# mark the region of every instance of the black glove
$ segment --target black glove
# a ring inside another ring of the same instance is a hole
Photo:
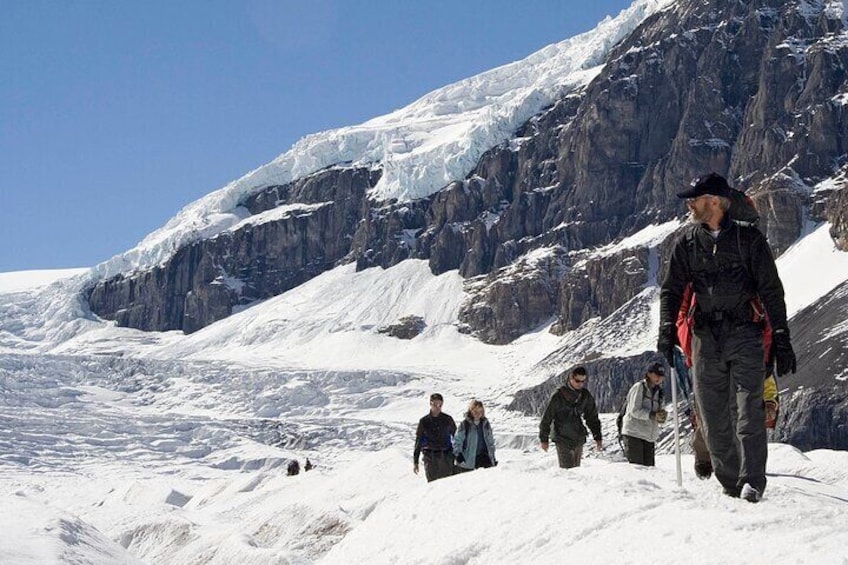
[[[657,351],[665,357],[670,366],[674,367],[674,348],[677,343],[677,331],[675,323],[666,322],[661,325],[657,345]]]
[[[789,330],[784,328],[774,330],[772,340],[772,355],[776,362],[776,369],[778,376],[796,372],[796,357],[791,344],[790,339]]]
[[[463,454],[459,453],[461,454],[456,455],[455,459],[458,464],[465,462],[465,458],[464,458]]]

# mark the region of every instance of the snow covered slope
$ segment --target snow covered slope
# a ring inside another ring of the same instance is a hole
[[[612,415],[604,416],[604,452],[589,450],[583,469],[558,471],[554,456],[536,449],[537,420],[504,409],[516,390],[536,384],[564,366],[548,354],[607,344],[639,350],[652,347],[656,287],[651,287],[617,313],[559,338],[541,329],[507,346],[488,346],[456,330],[463,283],[455,272],[434,276],[422,261],[407,261],[387,270],[338,267],[283,295],[258,304],[193,334],[148,334],[88,318],[67,300],[62,281],[40,289],[0,294],[4,354],[0,359],[0,508],[4,536],[0,546],[0,563],[238,563],[465,563],[560,562],[564,525],[574,538],[570,555],[605,562],[652,563],[676,554],[700,563],[775,561],[841,563],[848,545],[848,479],[844,452],[819,451],[803,454],[786,445],[772,444],[766,498],[756,506],[723,497],[716,481],[698,482],[691,473],[692,456],[684,456],[684,487],[676,489],[671,455],[661,455],[656,469],[636,469],[624,463],[613,439]],[[495,430],[500,466],[429,485],[412,473],[410,462],[415,421],[427,411],[427,395],[436,389],[445,395],[447,411],[458,417],[471,397],[483,399]],[[848,278],[848,260],[834,249],[825,224],[815,227],[778,261],[795,312]],[[421,315],[428,326],[421,335],[407,342],[376,333],[376,328],[409,314]],[[285,477],[286,462],[309,457],[317,469],[294,477]],[[669,226],[652,226],[623,244],[653,243]],[[632,554],[646,534],[658,538],[657,553]],[[604,341],[613,327],[628,339]],[[434,547],[415,542],[421,538],[445,540]]]
[[[57,281],[85,273],[89,270],[86,268],[80,268],[78,269],[41,270],[0,273],[0,294],[5,294],[35,290],[51,284]]]
[[[3,389],[3,400],[16,403],[15,418],[0,420],[0,466],[4,479],[0,484],[0,562],[20,565],[41,564],[194,563],[198,564],[353,563],[561,563],[568,542],[567,556],[594,562],[654,563],[681,556],[694,563],[842,563],[848,539],[848,452],[815,451],[805,454],[781,444],[770,445],[769,488],[759,506],[722,496],[716,481],[698,481],[691,472],[691,456],[684,456],[684,488],[676,487],[673,457],[661,454],[656,469],[628,466],[611,447],[601,454],[590,451],[581,469],[558,470],[553,454],[509,446],[516,433],[534,434],[528,422],[503,417],[497,409],[490,412],[498,444],[499,466],[428,484],[411,470],[413,424],[426,409],[426,391],[412,380],[386,372],[372,375],[268,372],[233,378],[234,366],[99,360],[77,361],[29,356],[19,362],[17,387]],[[326,398],[298,392],[276,400],[292,409],[273,420],[247,416],[270,391],[299,390],[317,377]],[[311,457],[316,469],[290,478],[282,467],[288,457]],[[446,407],[457,416],[463,403],[448,391]],[[61,376],[55,382],[39,377],[42,371]],[[11,369],[7,358],[0,368]]]

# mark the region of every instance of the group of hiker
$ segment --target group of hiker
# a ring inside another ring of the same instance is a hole
[[[413,459],[414,463],[413,472],[419,474],[419,459],[423,456],[426,477],[428,482],[458,473],[496,466],[494,435],[490,424],[485,415],[485,408],[482,402],[475,399],[471,401],[459,427],[457,427],[452,417],[442,411],[444,399],[441,394],[435,393],[430,396],[430,412],[419,420],[417,429]]]
[[[300,474],[301,467],[297,459],[293,459],[288,462],[287,468],[287,476],[292,476]],[[315,467],[307,457],[303,469],[308,472]]]
[[[751,201],[719,175],[712,173],[697,179],[677,196],[686,201],[690,222],[675,238],[660,292],[660,323],[657,350],[672,367],[676,367],[685,391],[690,388],[695,401],[691,413],[696,476],[705,480],[714,474],[726,495],[759,503],[766,486],[767,427],[774,427],[777,411],[776,376],[795,372],[797,364],[789,333],[783,287],[767,240],[754,224],[756,212]],[[450,416],[442,412],[443,396],[434,393],[430,399],[431,412],[418,423],[414,455],[414,473],[419,472],[419,457],[422,453],[428,482],[458,472],[497,465],[492,431],[480,400],[472,401],[459,430]],[[587,371],[582,366],[572,369],[549,401],[541,419],[539,437],[541,450],[548,451],[550,439],[556,447],[560,468],[578,467],[589,432],[598,451],[604,448],[595,397],[586,389]],[[667,419],[663,395],[665,364],[652,361],[641,378],[629,388],[618,422],[624,454],[630,463],[653,467],[659,428]]]

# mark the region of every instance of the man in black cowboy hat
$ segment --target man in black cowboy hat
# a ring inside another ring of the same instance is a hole
[[[722,176],[712,173],[694,181],[691,187],[676,195],[686,200],[692,225],[686,227],[675,240],[666,275],[661,288],[658,350],[672,363],[676,336],[675,322],[685,289],[690,283],[697,298],[692,345],[695,397],[705,439],[712,459],[715,474],[727,495],[758,503],[766,486],[767,441],[763,395],[764,375],[762,317],[752,306],[752,301],[759,295],[773,328],[772,354],[778,374],[795,373],[796,361],[790,340],[783,289],[768,242],[756,227],[737,224],[728,214],[732,190]],[[736,410],[731,409],[731,402],[736,402]]]

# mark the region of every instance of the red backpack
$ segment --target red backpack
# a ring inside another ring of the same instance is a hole
[[[687,368],[692,366],[692,338],[694,323],[694,316],[696,309],[696,297],[691,282],[685,288],[676,323],[678,341],[684,353]],[[767,314],[759,296],[755,296],[751,299],[752,315],[752,321],[763,324],[764,365],[768,364],[770,357],[770,352],[772,340],[772,328]]]

